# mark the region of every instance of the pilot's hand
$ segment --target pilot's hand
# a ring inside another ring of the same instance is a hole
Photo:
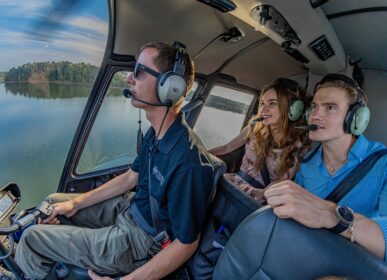
[[[59,215],[63,215],[67,217],[68,218],[74,215],[77,211],[73,201],[69,200],[64,202],[56,203],[52,205],[53,209],[52,213],[45,219],[40,223],[49,224],[60,224],[60,222],[57,216]]]
[[[89,269],[88,272],[88,274],[92,280],[100,280],[104,279],[105,280],[112,279],[114,278],[106,277],[102,277],[96,274],[96,273]]]
[[[335,210],[336,205],[329,201],[324,200],[312,194],[308,191],[294,182],[289,180],[287,180],[270,186],[264,193],[268,204],[272,207],[275,214],[280,218],[292,218],[305,226],[312,228],[332,228],[337,224],[337,220]]]
[[[264,195],[264,189],[260,189],[249,186],[245,185],[247,186],[242,186],[241,189],[243,191],[250,196],[255,200],[259,202],[259,203],[263,203],[266,201]]]

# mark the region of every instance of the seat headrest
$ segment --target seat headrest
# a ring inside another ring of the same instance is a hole
[[[358,245],[353,243],[341,236],[324,229],[309,229],[291,219],[280,219],[275,216],[271,208],[264,207],[246,217],[231,236],[222,253],[216,265],[213,280],[224,279],[316,279],[326,276],[344,276],[356,279],[387,279],[387,266],[379,259]]]

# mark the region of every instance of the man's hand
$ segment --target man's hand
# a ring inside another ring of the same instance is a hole
[[[40,223],[49,224],[60,224],[60,222],[58,218],[57,219],[57,215],[63,215],[67,217],[68,218],[74,215],[77,211],[75,204],[73,200],[52,204],[53,210],[49,217],[48,217]]]
[[[312,194],[294,182],[288,180],[270,186],[264,193],[268,204],[272,207],[275,214],[281,218],[291,218],[304,225],[311,228],[332,228],[337,224],[337,220],[335,212],[336,205],[329,201],[324,200]]]

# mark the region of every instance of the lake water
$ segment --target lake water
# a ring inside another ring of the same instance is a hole
[[[90,92],[90,86],[72,85],[50,85],[8,84],[0,83],[0,185],[4,186],[8,182],[16,182],[22,190],[22,200],[18,209],[31,207],[37,204],[48,194],[56,191],[65,160],[80,118]]]
[[[92,86],[63,84],[37,84],[18,83],[8,84],[0,83],[0,187],[9,182],[16,182],[22,190],[22,199],[19,209],[32,207],[41,202],[47,195],[56,191],[69,149]],[[131,106],[130,100],[123,98],[119,88],[110,90],[102,105],[76,171],[80,173],[85,173],[107,167],[106,163],[125,164],[135,157],[136,137],[138,125],[138,110]],[[207,147],[212,147],[226,142],[238,134],[245,115],[228,110],[220,109],[211,106],[203,108],[202,115],[196,124],[195,129]],[[143,113],[142,122],[142,129],[144,133],[150,125]]]

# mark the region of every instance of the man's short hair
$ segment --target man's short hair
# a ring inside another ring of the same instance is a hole
[[[350,100],[350,105],[354,104],[357,102],[359,102],[366,105],[367,101],[367,97],[356,81],[350,77],[343,74],[335,74],[331,73],[333,74],[328,74],[323,77],[321,81],[315,85],[314,95],[320,88],[334,87],[342,89],[346,91]]]
[[[152,42],[146,44],[141,47],[141,52],[147,48],[152,48],[158,50],[159,54],[154,60],[154,62],[161,72],[172,71],[174,67],[175,63],[176,53],[177,49],[172,46],[162,42]],[[186,64],[185,71],[183,77],[186,82],[187,86],[187,91],[185,94],[190,90],[193,84],[194,80],[194,66],[193,62],[188,54],[186,54]]]

